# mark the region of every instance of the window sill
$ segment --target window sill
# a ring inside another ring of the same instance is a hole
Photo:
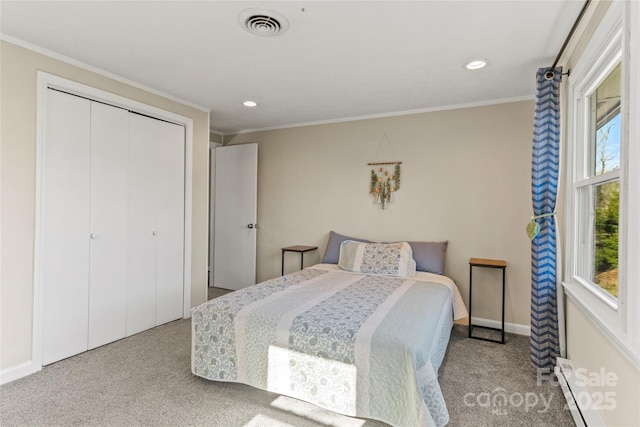
[[[611,298],[607,298],[601,290],[596,289],[597,285],[582,279],[578,276],[573,276],[573,283],[579,286],[577,289],[588,292],[583,297],[583,299],[587,299],[587,295],[595,298],[597,307],[593,307],[599,311],[602,310],[613,311],[614,315],[614,322],[618,318],[617,314],[618,306],[617,299]]]
[[[634,340],[625,333],[621,327],[618,312],[610,304],[580,283],[574,282],[561,282],[565,293],[576,305],[596,326],[629,361],[635,368],[640,370],[640,346],[638,340]]]

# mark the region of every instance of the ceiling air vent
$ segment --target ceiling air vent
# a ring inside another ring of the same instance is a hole
[[[283,34],[288,29],[289,24],[286,18],[279,13],[271,10],[253,8],[242,11],[238,17],[239,24],[247,31],[255,35],[266,37],[271,37]]]

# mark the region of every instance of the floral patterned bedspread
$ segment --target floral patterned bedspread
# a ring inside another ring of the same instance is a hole
[[[419,277],[405,278],[347,273],[333,270],[323,265],[294,273],[225,295],[194,308],[192,312],[192,370],[194,374],[212,380],[244,383],[258,388],[301,399],[346,415],[382,420],[396,427],[441,426],[448,422],[448,413],[437,379],[437,372],[445,353],[453,323],[456,288]]]

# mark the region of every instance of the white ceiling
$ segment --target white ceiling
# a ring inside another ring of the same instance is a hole
[[[301,124],[407,112],[534,96],[536,68],[551,65],[583,4],[579,0],[441,1],[179,1],[39,2],[2,0],[0,4],[0,30],[4,34],[39,46],[211,110],[211,129],[225,134]],[[239,12],[251,7],[275,10],[289,19],[289,30],[277,37],[258,37],[244,30],[238,23]],[[486,58],[490,64],[483,70],[472,72],[464,69],[464,64],[476,58]],[[241,105],[247,99],[256,100],[260,105],[252,110]]]

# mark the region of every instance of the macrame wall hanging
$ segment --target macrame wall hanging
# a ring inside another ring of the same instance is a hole
[[[403,162],[375,162],[366,164],[372,167],[370,177],[370,193],[373,197],[375,202],[381,205],[381,209],[385,209],[386,205],[392,201],[392,194],[396,192],[400,189],[400,166]]]
[[[371,167],[369,192],[373,198],[374,202],[380,205],[383,210],[392,201],[395,193],[400,189],[401,177],[401,166],[402,162],[398,161],[386,162],[375,161],[366,164]],[[393,155],[393,148],[385,132],[376,153],[375,159],[377,159],[382,145],[385,141],[389,146]]]

